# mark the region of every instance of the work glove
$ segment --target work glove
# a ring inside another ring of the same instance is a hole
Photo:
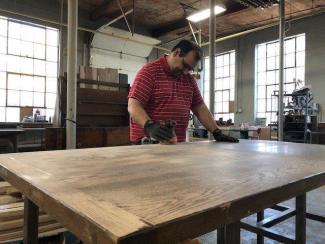
[[[214,137],[217,142],[227,142],[238,143],[239,141],[238,139],[230,136],[224,135],[220,129],[215,129],[212,133]]]
[[[175,136],[175,133],[172,127],[171,126],[167,126],[163,124],[156,123],[151,120],[149,120],[145,123],[144,128],[145,132],[149,137],[161,142],[163,142],[168,141]]]

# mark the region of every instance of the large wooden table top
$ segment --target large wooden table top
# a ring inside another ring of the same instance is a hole
[[[41,208],[46,211],[87,243],[170,243],[197,236],[242,218],[277,203],[319,187],[325,184],[325,146],[258,141],[241,141],[237,144],[206,142],[173,145],[158,145],[136,146],[13,154],[0,155],[0,175],[20,190]]]

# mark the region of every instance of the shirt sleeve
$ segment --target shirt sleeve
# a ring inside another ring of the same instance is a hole
[[[191,77],[193,85],[193,96],[192,101],[191,108],[193,108],[200,104],[204,102],[203,98],[202,97],[201,93],[198,87],[196,80],[192,77]]]
[[[128,98],[133,98],[137,100],[143,104],[145,106],[148,102],[150,98],[152,95],[154,87],[154,78],[153,71],[150,67],[149,65],[145,65],[144,67],[139,70],[132,85],[129,93]]]

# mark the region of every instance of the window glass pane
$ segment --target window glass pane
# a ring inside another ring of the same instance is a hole
[[[263,99],[261,98],[265,99],[266,97],[266,91],[265,86],[258,86],[257,92],[257,96],[259,99]]]
[[[230,89],[230,79],[228,78],[224,78],[223,81],[223,89]]]
[[[291,69],[285,69],[285,82],[288,83],[293,82],[296,76],[295,71],[297,69],[293,68],[289,68]]]
[[[46,75],[49,76],[56,77],[57,75],[57,63],[49,62],[47,62],[46,65]]]
[[[1,37],[0,35],[0,53],[6,54],[7,52],[7,39],[5,37]]]
[[[20,75],[12,74],[8,74],[8,89],[19,90],[20,88]]]
[[[20,106],[33,106],[33,92],[21,91],[20,94]]]
[[[55,108],[56,98],[56,94],[48,93],[46,93],[46,107],[49,108]]]
[[[21,56],[29,57],[32,58],[33,56],[33,43],[24,41],[21,41]]]
[[[34,63],[34,74],[36,75],[45,76],[45,61],[40,60],[36,60],[35,58]]]
[[[304,67],[300,67],[302,68],[297,68],[296,75],[296,79],[298,79],[302,81],[305,81],[305,71]]]
[[[235,79],[232,75],[232,78],[231,76],[229,80],[230,88],[233,89],[235,88]]]
[[[221,77],[219,80],[218,78],[215,82],[215,89],[218,90],[222,90],[223,80]]]
[[[7,101],[8,106],[19,106],[20,104],[20,92],[15,90],[8,90],[8,94]]]
[[[217,102],[219,103],[216,103],[215,110],[216,108],[216,112],[222,112],[222,102]]]
[[[5,55],[1,55],[0,53],[0,71],[7,71],[7,56]]]
[[[58,31],[49,29],[47,29],[47,37],[46,35],[47,40],[46,38],[47,45],[57,46],[58,44]]]
[[[257,112],[265,112],[266,108],[266,100],[264,99],[258,99],[257,102],[258,100],[257,105]]]
[[[47,92],[51,92],[56,93],[57,87],[57,79],[55,78],[51,78],[47,77],[46,80],[46,90]]]
[[[20,122],[20,109],[18,108],[13,108],[7,107],[6,110],[6,122]]]
[[[216,77],[218,78],[222,78],[223,76],[223,67],[218,67],[216,70]]]
[[[33,59],[29,58],[21,58],[21,73],[26,74],[31,74],[32,76],[33,72]]]
[[[296,65],[299,66],[304,66],[305,64],[305,52],[298,52],[296,56]]]
[[[45,92],[45,78],[43,77],[39,77],[35,76],[34,79],[34,91],[41,92]]]
[[[230,63],[231,65],[235,65],[235,52],[231,52],[230,57]]]
[[[20,64],[21,62],[20,57],[14,56],[9,55],[8,57],[7,55],[7,71],[10,72],[20,73]]]
[[[222,102],[222,91],[217,91],[215,94],[215,101],[218,102]]]
[[[44,107],[44,93],[34,92],[33,98],[34,96],[33,105],[35,107]]]
[[[21,38],[22,40],[30,42],[30,43],[33,42],[33,29],[36,28],[28,25],[26,25],[22,24],[21,27]]]
[[[2,88],[6,89],[6,73],[4,72],[0,72],[0,90]]]
[[[286,40],[285,43],[284,47],[285,51],[285,54],[294,53],[295,51],[295,38],[291,38],[293,39]]]
[[[228,77],[230,74],[230,67],[228,66],[224,66],[223,69],[223,77]]]
[[[265,72],[261,72],[257,74],[257,84],[260,85],[265,85],[266,83],[266,74]]]
[[[45,45],[41,44],[34,44],[34,57],[38,59],[45,59]]]
[[[221,55],[219,56],[217,56],[216,61],[216,66],[219,67],[223,66],[223,56]]]
[[[21,90],[26,91],[33,91],[33,76],[28,76],[22,75],[21,77],[20,84]]]
[[[266,45],[264,44],[262,45],[258,45],[257,48],[257,58],[260,59],[266,57]]]
[[[260,59],[258,62],[258,66],[257,64],[258,68],[258,72],[261,72],[266,70],[266,60],[264,59]]]
[[[223,63],[224,61],[224,66],[229,66],[230,62],[230,58],[229,54],[222,55],[224,56]]]
[[[235,99],[235,91],[236,90],[232,89],[230,91],[230,101],[234,101]]]
[[[229,102],[228,101],[226,102],[221,103],[223,104],[223,112],[225,113],[229,113]]]
[[[0,106],[6,106],[6,90],[2,89],[0,89]]]
[[[229,90],[225,90],[224,92],[223,90],[223,99],[222,97],[224,103],[225,102],[227,101],[227,103],[230,99],[230,91]]]
[[[4,107],[0,107],[0,122],[6,122],[5,116],[6,114],[6,108]]]
[[[41,28],[35,27],[33,28],[33,32],[34,42],[36,43],[45,44],[45,28]]]
[[[274,71],[268,71],[266,74],[267,82],[265,83],[270,84],[275,84],[276,82],[276,78],[275,76],[276,72]]]
[[[285,55],[285,68],[291,67],[295,67],[295,53],[293,53]]]
[[[230,76],[235,76],[235,65],[231,65],[230,68]]]
[[[270,43],[268,44],[267,45],[267,57],[274,57],[276,54],[276,47],[275,43]]]
[[[305,35],[301,36],[300,35],[297,39],[297,51],[304,51],[305,49]]]
[[[47,45],[46,56],[47,61],[51,61],[56,62],[58,59],[58,48],[56,47],[48,46]]]
[[[19,55],[20,55],[20,49],[21,47],[20,42],[22,41],[15,39],[9,39],[8,42],[8,54]]]
[[[3,36],[7,36],[7,20],[2,18],[0,18],[0,35]]]
[[[274,70],[276,67],[276,57],[275,56],[267,58],[267,70]]]
[[[21,25],[21,24],[9,21],[9,37],[13,38],[20,39]]]

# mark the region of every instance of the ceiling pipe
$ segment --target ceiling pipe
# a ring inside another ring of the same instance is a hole
[[[112,37],[131,42],[136,43],[154,48],[164,51],[169,52],[171,52],[171,50],[167,48],[162,47],[155,45],[150,44],[145,42],[139,41],[122,36],[111,33],[107,33],[96,30],[93,30],[88,28],[82,27],[78,27],[78,30],[81,31],[89,32],[95,34],[99,34]],[[60,22],[55,21],[45,18],[37,17],[32,15],[24,14],[8,10],[2,9],[0,7],[0,12],[4,12],[5,13],[19,16],[32,19],[46,23],[58,26],[62,26],[67,27],[68,25],[64,23],[60,25]]]

